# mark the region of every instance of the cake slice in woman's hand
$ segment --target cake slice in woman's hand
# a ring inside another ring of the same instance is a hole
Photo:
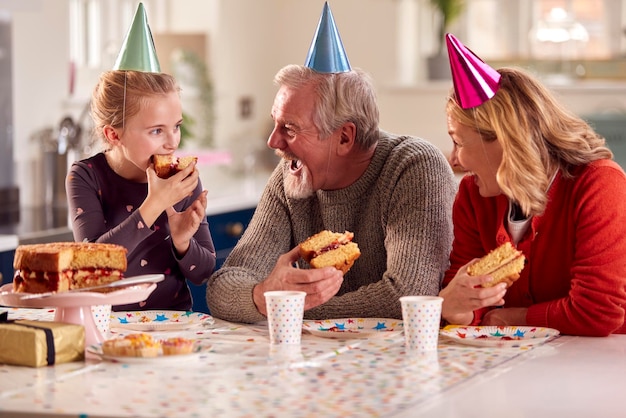
[[[485,275],[487,274],[492,276],[493,280],[489,282],[482,284],[482,287],[492,287],[501,282],[506,282],[508,287],[519,278],[519,275],[523,269],[525,264],[525,257],[522,252],[513,247],[510,242],[506,242],[472,264],[467,269],[467,273],[471,276]]]

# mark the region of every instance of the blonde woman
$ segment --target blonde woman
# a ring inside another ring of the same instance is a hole
[[[584,120],[567,111],[537,79],[525,71],[510,68],[490,69],[453,38],[455,49],[449,50],[453,71],[460,50],[464,64],[473,63],[491,87],[477,93],[458,74],[446,108],[449,134],[453,141],[452,164],[469,173],[462,179],[453,210],[454,238],[449,267],[440,296],[444,297],[442,317],[451,324],[543,326],[555,328],[565,334],[599,336],[626,332],[624,313],[626,300],[626,174],[612,159],[612,153]],[[504,283],[484,288],[480,285],[490,280],[489,275],[470,277],[466,271],[468,264],[505,242],[510,242],[525,254],[527,262],[519,278],[507,289]]]

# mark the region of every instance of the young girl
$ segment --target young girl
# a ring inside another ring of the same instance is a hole
[[[103,242],[119,244],[128,248],[128,266],[125,276],[129,277],[143,274],[162,273],[165,277],[148,299],[136,304],[115,306],[114,310],[160,309],[191,310],[192,302],[185,278],[196,284],[200,284],[211,275],[215,267],[216,256],[205,213],[208,193],[204,192],[194,163],[168,179],[158,178],[150,161],[153,154],[172,154],[179,145],[182,113],[178,87],[173,77],[164,73],[121,70],[113,70],[102,74],[93,94],[91,108],[95,128],[105,145],[105,151],[73,164],[65,181],[75,241]]]

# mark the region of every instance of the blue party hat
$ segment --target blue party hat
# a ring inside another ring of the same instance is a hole
[[[320,73],[334,73],[349,72],[351,68],[332,14],[327,2],[325,2],[315,35],[312,42],[304,65]]]
[[[113,70],[131,70],[145,72],[161,73],[161,71],[152,35],[149,26],[147,22],[147,18],[143,3],[139,3],[135,16],[124,41],[122,47],[114,65]]]

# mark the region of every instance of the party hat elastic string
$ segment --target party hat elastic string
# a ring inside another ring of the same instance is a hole
[[[125,127],[125,113],[126,103],[127,83],[127,73],[125,70],[124,75],[124,81],[123,100],[122,119],[122,131],[124,131]]]
[[[137,9],[130,27],[123,42],[122,46],[112,70],[129,70],[143,72],[156,73],[160,73],[161,71],[151,31],[148,24],[146,12],[142,2],[140,2]],[[124,76],[124,81],[122,119],[122,129],[125,129],[125,116],[127,89],[127,73],[125,71]]]

